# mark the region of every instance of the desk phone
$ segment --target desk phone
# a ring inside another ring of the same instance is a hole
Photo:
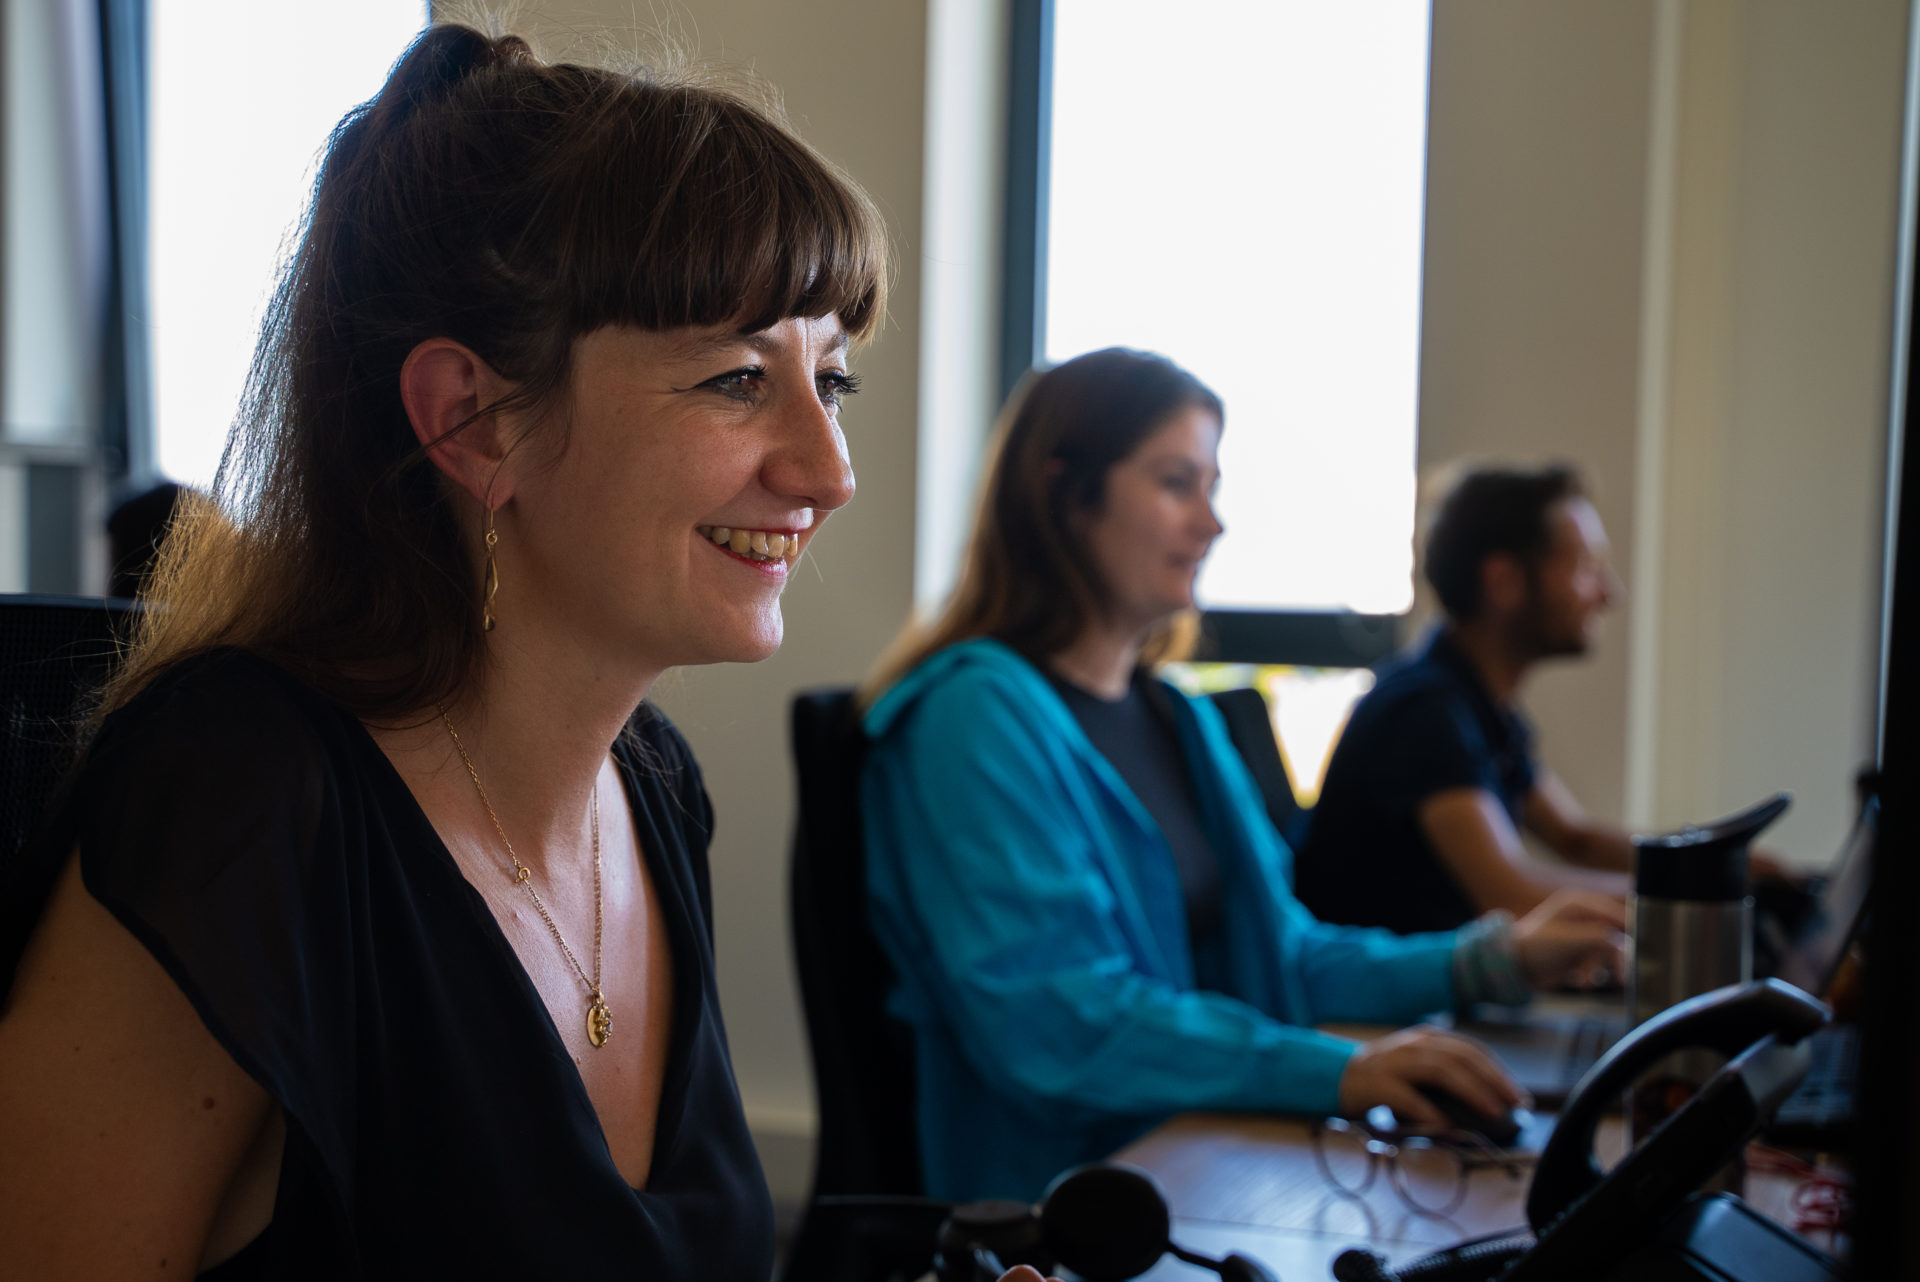
[[[1700,1188],[1737,1156],[1806,1073],[1813,1057],[1806,1038],[1827,1021],[1827,1007],[1798,989],[1772,979],[1731,986],[1683,1002],[1642,1025],[1607,1053],[1582,1081],[1541,1154],[1526,1203],[1530,1231],[1471,1242],[1391,1268],[1369,1251],[1347,1251],[1334,1262],[1338,1282],[1542,1282],[1572,1277],[1641,1282],[1838,1282],[1838,1263],[1725,1193],[1704,1194]],[[1602,1115],[1636,1078],[1671,1053],[1692,1048],[1710,1049],[1731,1061],[1609,1172],[1603,1173],[1593,1151]]]

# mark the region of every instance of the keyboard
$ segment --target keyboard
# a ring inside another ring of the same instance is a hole
[[[1594,1016],[1579,1019],[1573,1026],[1567,1041],[1561,1077],[1565,1093],[1570,1094],[1575,1085],[1598,1060],[1623,1034],[1622,1021],[1619,1017]]]
[[[1845,1144],[1854,1119],[1860,1047],[1859,1028],[1851,1025],[1832,1025],[1818,1030],[1809,1040],[1814,1059],[1808,1074],[1780,1106],[1771,1122],[1763,1129],[1762,1138],[1768,1142],[1808,1148]]]

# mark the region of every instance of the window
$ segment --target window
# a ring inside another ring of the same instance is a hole
[[[158,469],[174,480],[204,487],[211,481],[244,384],[263,313],[315,177],[318,158],[331,130],[348,109],[376,93],[394,61],[428,20],[424,0],[332,0],[324,7],[240,0],[155,0],[152,11],[151,181],[152,191],[151,255]]]
[[[1364,668],[1314,668],[1280,664],[1185,663],[1168,665],[1162,675],[1190,694],[1197,695],[1241,687],[1256,687],[1266,699],[1284,769],[1298,805],[1311,809],[1317,802],[1334,749],[1356,703],[1374,686],[1374,673]]]
[[[1012,155],[1019,166],[1021,129],[1033,131],[1034,198],[1021,208],[1019,174],[1010,175],[1009,254],[1033,246],[1031,275],[1008,277],[1010,330],[1033,318],[1032,352],[1050,363],[1114,343],[1163,351],[1214,387],[1228,406],[1219,505],[1227,528],[1198,584],[1222,658],[1315,665],[1368,664],[1392,646],[1391,619],[1411,606],[1429,19],[1426,0],[1194,0],[1174,15],[1154,0],[1042,0],[1016,5],[1015,77],[1021,76],[1021,22],[1038,87],[1031,120],[1021,120],[1021,84],[1015,83]]]

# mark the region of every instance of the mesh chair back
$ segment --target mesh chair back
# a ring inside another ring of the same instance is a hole
[[[1233,742],[1259,789],[1274,827],[1294,850],[1298,851],[1310,812],[1298,804],[1277,740],[1267,699],[1254,687],[1241,687],[1212,693],[1209,697],[1222,715]]]
[[[800,693],[792,705],[792,743],[798,774],[798,813],[790,869],[791,925],[816,1089],[819,1126],[812,1194],[784,1268],[782,1282],[887,1282],[922,1277],[930,1267],[934,1233],[947,1207],[922,1199],[914,1101],[914,1063],[909,1035],[884,1010],[894,974],[869,924],[857,784],[865,745],[851,691],[843,688]]]
[[[119,638],[127,632],[133,603],[122,600],[32,595],[0,595],[0,867],[12,868],[63,775],[78,755],[81,726],[91,699],[110,674],[120,654]]]
[[[791,924],[819,1106],[820,1133],[814,1194],[918,1194],[921,1185],[915,1127],[912,1052],[905,1031],[884,1012],[894,973],[869,925],[857,784],[865,745],[850,689],[832,689],[798,694],[792,708],[792,741],[798,773],[798,819],[792,853],[790,891]]]

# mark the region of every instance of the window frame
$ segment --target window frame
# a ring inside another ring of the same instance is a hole
[[[1002,279],[1001,365],[997,375],[1003,402],[1026,373],[1044,360],[1055,17],[1055,0],[1010,0],[1006,153]],[[1202,615],[1202,639],[1197,660],[1326,668],[1370,668],[1392,655],[1406,631],[1410,614],[1365,614],[1348,610],[1205,610]]]

